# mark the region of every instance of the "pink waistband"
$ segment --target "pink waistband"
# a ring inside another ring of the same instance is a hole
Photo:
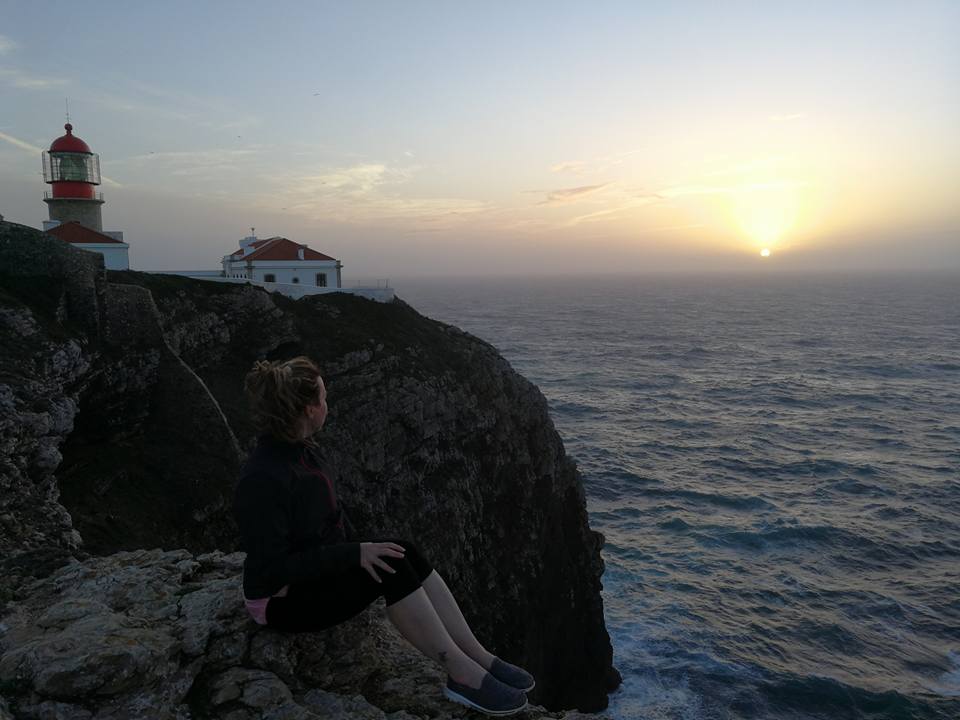
[[[261,625],[266,625],[266,610],[270,597],[265,598],[253,599],[244,598],[246,608],[255,622]],[[285,586],[271,597],[283,597],[287,595],[289,586]]]

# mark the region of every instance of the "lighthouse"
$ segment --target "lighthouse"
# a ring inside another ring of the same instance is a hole
[[[128,244],[124,242],[122,232],[103,232],[101,208],[104,203],[103,196],[95,190],[101,181],[99,156],[91,151],[86,142],[72,134],[73,126],[69,122],[64,126],[66,134],[54,140],[47,151],[42,152],[42,160],[44,181],[51,185],[51,190],[44,193],[44,201],[48,206],[49,220],[43,223],[43,230],[82,249],[103,254],[106,269],[129,269]]]
[[[101,181],[99,156],[91,151],[86,142],[72,134],[72,125],[68,123],[64,126],[66,134],[54,140],[49,149],[42,156],[44,181],[51,185],[51,192],[45,193],[44,200],[48,207],[50,220],[62,223],[75,221],[93,230],[102,231],[101,207],[104,202],[102,194],[95,192]]]

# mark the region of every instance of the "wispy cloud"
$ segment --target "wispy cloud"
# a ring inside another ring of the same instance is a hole
[[[17,45],[13,40],[6,36],[0,34],[0,55],[6,54],[11,52],[16,49]]]
[[[602,173],[623,164],[629,157],[641,153],[644,149],[635,149],[629,151],[619,152],[597,157],[587,160],[572,160],[559,162],[550,167],[550,171],[556,173],[563,173],[584,174],[590,172]]]
[[[193,194],[209,194],[210,190],[223,189],[234,190],[237,183],[243,186],[243,178],[260,172],[259,168],[268,150],[266,146],[252,145],[244,148],[220,148],[180,151],[155,151],[136,155],[112,162],[111,165],[124,167],[135,173],[149,169],[154,177],[176,178],[178,184],[188,183],[187,189]]]
[[[100,85],[85,88],[85,97],[90,102],[114,111],[165,119],[189,124],[194,129],[199,127],[233,134],[264,125],[264,118],[238,108],[235,104],[214,96],[198,95],[131,80],[125,75],[106,76]]]
[[[550,171],[556,173],[562,173],[569,172],[578,173],[583,171],[587,165],[586,161],[579,160],[577,161],[564,161],[551,166]]]
[[[0,79],[18,88],[36,89],[40,89],[59,86],[64,84],[66,80],[54,78],[46,78],[34,76],[17,69],[9,68],[0,68]]]
[[[121,162],[157,162],[167,164],[183,166],[193,166],[197,165],[210,166],[220,165],[234,161],[238,159],[260,154],[260,146],[254,146],[249,148],[235,149],[218,149],[187,151],[155,151],[132,156]]]
[[[549,191],[545,200],[540,203],[542,205],[560,205],[575,202],[604,188],[609,186],[610,182],[600,184],[575,187]]]
[[[660,195],[648,194],[619,199],[614,206],[570,218],[561,224],[561,227],[574,227],[580,224],[605,220],[610,220],[623,213],[648,205],[655,203],[663,199]]]
[[[0,139],[12,145],[21,149],[35,154],[39,156],[43,151],[44,149],[0,131]]]
[[[396,167],[380,162],[366,162],[330,169],[319,174],[279,175],[264,178],[265,184],[272,186],[264,202],[270,207],[316,219],[332,220],[347,223],[370,223],[395,222],[401,224],[394,229],[398,232],[434,232],[460,226],[479,213],[490,209],[485,202],[455,197],[418,197],[408,195],[405,186],[412,179],[417,167]]]
[[[410,177],[405,171],[389,167],[380,163],[366,163],[344,168],[337,169],[330,172],[301,178],[301,182],[306,186],[325,194],[360,196],[369,194],[382,185],[406,181]]]
[[[794,113],[792,114],[778,114],[769,116],[769,120],[776,122],[786,122],[804,118],[806,117],[806,113]]]

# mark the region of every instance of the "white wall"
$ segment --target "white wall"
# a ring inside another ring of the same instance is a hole
[[[267,283],[234,278],[214,277],[207,275],[192,274],[188,272],[178,272],[173,274],[190,276],[204,280],[239,284],[247,283],[261,287],[268,291],[278,292],[294,299],[298,299],[311,295],[339,292],[357,295],[378,302],[391,302],[395,296],[394,288],[357,287],[353,288],[339,288],[331,287],[323,288],[315,286],[300,284]]]
[[[128,252],[129,246],[110,243],[73,243],[73,246],[88,251],[101,253],[104,258],[105,269],[113,270],[129,270]]]
[[[337,263],[324,261],[302,261],[294,265],[288,262],[274,261],[253,261],[253,281],[264,282],[265,274],[274,274],[274,282],[281,284],[294,284],[293,277],[299,278],[299,284],[315,286],[317,273],[325,273],[327,277],[327,286],[335,288],[337,281]],[[239,261],[229,262],[225,271],[228,277],[239,278],[246,278],[246,263]]]

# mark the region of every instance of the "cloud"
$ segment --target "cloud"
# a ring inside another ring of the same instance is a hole
[[[38,155],[42,153],[44,149],[26,142],[2,132],[0,132],[0,139],[14,146]]]
[[[314,219],[322,219],[357,224],[392,222],[404,223],[403,227],[393,228],[398,232],[429,232],[461,226],[478,213],[489,210],[489,206],[481,201],[452,197],[410,197],[403,194],[404,186],[411,179],[416,167],[392,167],[384,163],[368,162],[330,169],[320,174],[293,176],[286,174],[265,177],[264,182],[271,187],[263,200],[267,206]]]
[[[3,35],[0,35],[0,55],[6,54],[16,49],[17,45],[13,40]]]
[[[4,68],[0,68],[0,80],[5,80],[15,87],[31,89],[39,89],[63,85],[66,81],[64,79],[44,78],[33,76],[16,69]]]
[[[610,185],[610,183],[603,183],[601,184],[575,187],[549,191],[545,200],[540,203],[542,205],[555,205],[568,204],[577,201]]]
[[[655,194],[647,194],[630,197],[616,205],[616,206],[574,217],[562,223],[561,227],[573,227],[586,222],[595,222],[604,219],[608,219],[621,213],[651,204],[663,199],[662,196]]]
[[[190,151],[169,151],[153,152],[132,156],[121,162],[158,162],[186,166],[200,165],[208,167],[222,165],[240,158],[259,154],[260,150],[259,145],[250,148],[238,149],[221,149]]]
[[[806,117],[806,113],[795,113],[791,114],[787,114],[771,115],[768,119],[775,122],[788,122],[794,120],[800,119]]]
[[[151,176],[151,182],[157,182],[161,178],[176,179],[177,186],[186,182],[191,194],[208,194],[211,190],[228,189],[232,190],[245,184],[245,178],[258,172],[268,147],[259,145],[252,145],[242,148],[217,148],[201,150],[173,151],[151,151],[111,162],[111,166],[125,166],[130,173],[136,174],[148,170]]]
[[[401,171],[392,170],[383,164],[373,163],[368,163],[337,169],[325,174],[301,178],[301,182],[316,189],[317,191],[340,195],[368,195],[379,186],[389,182],[399,182],[407,179],[407,175]]]
[[[644,149],[636,149],[628,151],[619,152],[593,158],[589,160],[581,160],[563,161],[555,164],[549,168],[551,172],[558,173],[570,172],[576,174],[584,174],[589,172],[604,173],[615,167],[623,164],[628,157],[641,153]]]
[[[555,164],[550,168],[551,172],[558,173],[570,172],[579,173],[583,171],[587,164],[585,161],[565,161]]]

